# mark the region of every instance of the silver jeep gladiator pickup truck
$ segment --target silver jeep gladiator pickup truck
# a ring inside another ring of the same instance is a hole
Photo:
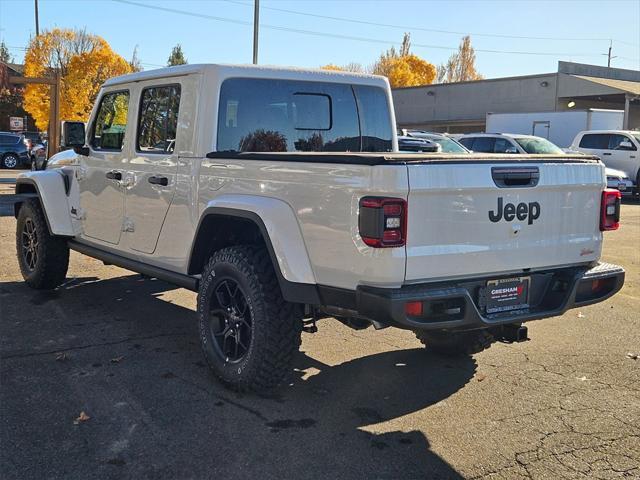
[[[473,353],[489,346],[493,339],[522,331],[523,322],[562,314],[568,309],[601,301],[616,293],[624,282],[624,269],[599,262],[604,231],[618,228],[620,194],[605,188],[604,165],[595,158],[582,155],[533,155],[399,154],[389,85],[386,78],[337,72],[222,65],[187,65],[112,78],[103,85],[88,123],[66,122],[63,141],[71,149],[52,156],[45,170],[21,174],[17,182],[17,253],[24,280],[35,289],[54,289],[65,280],[70,249],[198,292],[197,311],[202,349],[211,368],[223,382],[237,389],[261,391],[278,385],[288,371],[303,330],[314,331],[316,320],[331,316],[355,328],[393,326],[414,331],[427,347],[443,353]]]

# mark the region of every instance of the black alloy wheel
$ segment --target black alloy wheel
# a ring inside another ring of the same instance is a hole
[[[225,278],[218,283],[213,293],[210,305],[209,322],[212,338],[216,339],[214,344],[217,352],[225,362],[237,362],[241,361],[249,349],[252,337],[252,314],[243,291],[239,284],[233,278]]]

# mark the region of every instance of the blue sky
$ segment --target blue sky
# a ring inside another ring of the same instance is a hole
[[[605,65],[609,39],[613,39],[613,66],[640,70],[640,0],[519,1],[515,0],[382,1],[364,0],[262,0],[259,63],[316,67],[328,63],[343,64],[354,61],[365,65],[371,64],[384,49],[401,41],[404,30],[411,33],[414,53],[435,64],[443,63],[457,46],[463,33],[471,34],[477,53],[477,69],[488,78],[556,71],[558,60]],[[252,0],[133,0],[129,3],[113,0],[39,0],[40,30],[56,27],[84,28],[105,38],[118,53],[129,59],[135,46],[145,70],[164,65],[173,45],[180,43],[190,63],[218,62],[231,63],[250,63],[252,58]],[[17,61],[21,61],[25,47],[35,30],[32,0],[0,0],[0,34]],[[356,38],[341,38],[281,30],[280,27],[302,31]],[[339,21],[322,16],[357,20],[364,23]],[[512,37],[541,37],[545,39],[510,38]],[[551,54],[547,55],[530,55],[523,52]],[[169,10],[181,10],[189,14],[180,14]],[[521,53],[495,53],[490,51],[517,52]],[[281,10],[307,13],[302,15]]]

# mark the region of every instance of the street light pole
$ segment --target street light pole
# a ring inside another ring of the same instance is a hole
[[[39,21],[38,4],[38,0],[34,0],[35,2],[35,26],[36,36],[39,36]]]
[[[254,65],[258,63],[258,44],[259,22],[259,0],[254,0],[254,17],[253,40],[253,63]]]

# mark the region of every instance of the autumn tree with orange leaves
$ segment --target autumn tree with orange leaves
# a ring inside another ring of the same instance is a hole
[[[385,76],[389,79],[390,87],[405,87],[432,84],[436,77],[437,71],[434,65],[419,57],[410,53],[410,34],[405,32],[401,46],[398,50],[394,47],[392,47],[381,54],[378,60],[371,66],[367,70],[368,73]],[[331,70],[335,70],[355,72],[363,72],[364,70],[360,64],[356,63],[351,63],[343,67],[331,63],[320,68]]]
[[[112,50],[108,43],[102,38],[82,30],[56,29],[46,31],[31,40],[25,56],[25,77],[48,77],[55,68],[61,75],[60,118],[67,120],[87,121],[101,84],[109,78],[131,72],[131,64]],[[34,118],[38,129],[47,130],[49,115],[49,85],[28,85],[25,90],[24,101],[25,108]]]

